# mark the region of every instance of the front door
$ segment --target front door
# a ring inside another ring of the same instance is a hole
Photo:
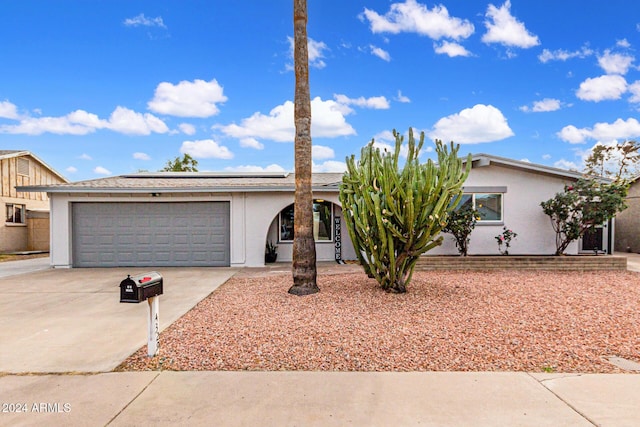
[[[581,245],[581,252],[607,253],[606,241],[605,226],[598,226],[589,230],[583,235]]]

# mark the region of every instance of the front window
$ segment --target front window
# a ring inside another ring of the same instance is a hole
[[[25,224],[25,211],[26,213],[25,205],[17,204],[6,204],[6,223]]]
[[[502,193],[473,193],[471,194],[463,194],[457,209],[461,209],[467,207],[472,208],[478,211],[480,216],[479,222],[503,222]]]
[[[320,242],[324,241],[329,242],[333,240],[331,224],[333,224],[332,211],[332,203],[322,200],[314,200],[313,207],[313,229],[315,241]],[[279,216],[280,230],[280,242],[289,242],[293,241],[294,219],[294,205],[292,204],[281,211]]]

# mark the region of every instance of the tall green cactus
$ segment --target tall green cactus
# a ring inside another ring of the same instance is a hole
[[[441,244],[443,237],[438,235],[446,224],[449,212],[457,205],[462,193],[462,186],[469,172],[471,164],[470,155],[464,169],[462,160],[457,157],[459,146],[452,143],[450,149],[440,141],[436,140],[437,164],[430,159],[421,165],[418,157],[424,142],[423,132],[416,147],[412,129],[409,129],[408,154],[404,166],[399,169],[399,159],[403,138],[394,129],[393,133],[396,139],[394,152],[381,151],[373,145],[374,140],[362,149],[360,161],[356,161],[353,155],[347,159],[347,168],[340,187],[340,198],[348,231],[358,257],[366,273],[377,280],[385,291],[404,293],[413,273],[414,267],[421,254]]]

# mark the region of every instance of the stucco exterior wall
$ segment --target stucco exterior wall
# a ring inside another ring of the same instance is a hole
[[[629,189],[627,200],[628,208],[616,216],[615,229],[615,251],[640,253],[640,179],[636,179],[632,184]]]
[[[49,200],[40,200],[26,199],[15,197],[0,197],[0,215],[2,215],[0,223],[0,252],[10,252],[31,250],[29,247],[29,229],[28,224],[29,220],[24,224],[14,224],[6,223],[4,218],[6,210],[6,204],[24,204],[27,211],[32,210],[49,210]],[[45,237],[48,241],[49,236],[48,232]]]
[[[337,194],[335,195],[324,195],[322,198],[333,203],[333,218],[340,218],[341,252],[341,260],[355,260],[356,256],[354,248],[349,237],[347,228],[342,215],[342,209],[339,203]],[[288,262],[292,260],[292,242],[283,242],[279,240],[278,227],[279,223],[277,214],[271,223],[267,237],[267,241],[271,241],[278,246],[278,261]],[[335,234],[334,239],[326,242],[316,241],[316,257],[317,261],[335,261]],[[292,199],[285,207],[292,203]]]
[[[291,191],[282,193],[246,193],[246,216],[244,220],[247,228],[246,242],[247,248],[245,266],[260,266],[264,265],[265,242],[270,241],[278,246],[278,261],[292,261],[292,243],[278,241],[278,214],[285,208],[294,202],[294,195]],[[335,242],[317,242],[316,247],[316,261],[331,261],[335,259]],[[355,253],[343,221],[342,222],[342,259],[355,259]],[[334,203],[335,213],[340,216],[341,212],[337,193],[314,192],[314,198],[319,198]]]
[[[295,200],[293,191],[273,191],[269,192],[208,193],[163,193],[157,198],[148,194],[80,194],[52,193],[51,201],[51,264],[57,267],[69,267],[73,265],[72,254],[71,203],[80,201],[105,202],[170,202],[230,201],[230,266],[263,267],[266,241],[271,241],[278,245],[278,261],[291,261],[292,243],[278,241],[278,214]],[[471,236],[469,251],[470,255],[499,254],[495,238],[505,226],[517,233],[518,237],[512,243],[509,254],[518,255],[535,254],[550,255],[555,252],[555,234],[548,219],[539,204],[559,193],[570,179],[568,179],[492,164],[473,168],[464,186],[467,192],[489,193],[491,188],[503,191],[503,222],[488,224],[478,223]],[[334,216],[343,217],[336,188],[321,192],[314,192],[314,198],[333,202]],[[346,260],[357,258],[343,219],[341,225],[342,247],[342,258]],[[335,242],[317,242],[317,260],[322,261],[335,260]],[[430,251],[428,255],[458,254],[451,235],[445,234],[443,245]],[[567,254],[578,254],[579,242],[574,242],[567,250]]]
[[[159,196],[127,194],[115,195],[63,194],[55,193],[51,195],[51,223],[55,224],[51,230],[51,264],[56,267],[70,267],[74,264],[72,258],[71,235],[72,231],[71,204],[75,202],[156,202],[168,201],[176,202],[217,201],[230,201],[230,266],[256,267],[264,265],[265,246],[271,225],[281,210],[292,203],[294,199],[293,192],[269,192],[271,193],[179,194],[163,194]],[[317,260],[334,260],[334,243],[329,244],[317,244]],[[355,259],[355,254],[343,224],[342,236],[344,245],[343,252],[343,259]],[[278,261],[291,261],[290,245],[279,245],[278,251],[279,255]],[[339,202],[337,193],[314,193],[315,198],[322,198],[337,204]],[[275,230],[271,230],[274,236],[271,240],[276,241]]]
[[[469,255],[499,255],[498,246],[494,237],[502,233],[504,225],[519,235],[512,241],[509,254],[533,254],[550,255],[555,254],[555,235],[548,216],[543,213],[540,203],[551,198],[558,192],[562,191],[567,180],[505,167],[491,165],[472,169],[464,187],[473,191],[473,187],[507,187],[503,197],[503,223],[487,225],[478,222],[470,237]],[[428,252],[429,255],[458,254],[452,235],[444,233],[443,245]],[[567,254],[578,254],[578,244],[574,241],[567,250]]]

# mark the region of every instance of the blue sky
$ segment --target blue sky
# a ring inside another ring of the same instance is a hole
[[[315,171],[343,171],[345,156],[358,153],[373,137],[379,145],[392,144],[391,129],[406,133],[409,127],[426,133],[424,156],[429,156],[435,138],[461,143],[461,153],[485,153],[565,168],[580,168],[593,145],[619,143],[640,136],[640,65],[636,59],[640,43],[640,3],[631,0],[501,1],[450,0],[441,2],[369,0],[309,0],[308,32],[311,61],[312,130]],[[201,1],[61,0],[54,2],[0,0],[0,149],[28,149],[72,181],[162,168],[167,161],[188,152],[199,161],[199,170],[232,171],[293,170],[293,73],[291,69],[292,1]]]

